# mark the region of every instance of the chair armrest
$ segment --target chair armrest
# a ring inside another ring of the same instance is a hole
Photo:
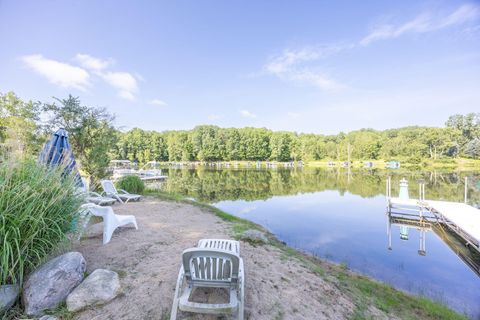
[[[116,191],[119,191],[119,193],[126,194],[131,194],[123,189],[119,189]]]

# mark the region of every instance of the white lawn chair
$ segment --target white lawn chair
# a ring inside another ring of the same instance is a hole
[[[225,314],[234,316],[238,320],[244,320],[244,280],[245,282],[243,260],[239,256],[239,246],[229,246],[224,250],[206,246],[214,245],[220,245],[221,241],[231,244],[239,243],[235,241],[227,242],[225,240],[213,239],[204,239],[199,242],[200,247],[185,250],[182,255],[182,265],[180,268],[175,291],[170,320],[176,320],[178,309],[182,311],[189,312],[211,314]],[[190,301],[190,297],[196,288],[222,288],[229,291],[229,298],[228,303],[203,303]]]
[[[228,251],[239,256],[240,256],[240,245],[239,241],[234,240],[222,239],[200,239],[197,245],[198,248],[221,250]]]
[[[117,200],[114,198],[109,197],[105,197],[95,192],[91,191],[90,190],[88,181],[84,178],[82,176],[82,181],[84,186],[78,188],[79,193],[80,193],[85,196],[85,200],[88,202],[93,203],[99,205],[110,205],[114,204]]]
[[[132,201],[139,201],[141,197],[141,195],[131,194],[126,191],[122,189],[117,190],[111,180],[102,180],[101,183],[102,186],[106,195],[110,197],[112,197],[116,199],[120,202],[122,203]]]
[[[114,231],[119,227],[129,224],[133,224],[136,229],[138,229],[135,216],[131,215],[116,215],[111,207],[104,207],[90,203],[81,206],[83,218],[83,230],[87,226],[90,214],[96,216],[103,217],[103,244],[106,244],[110,241]]]

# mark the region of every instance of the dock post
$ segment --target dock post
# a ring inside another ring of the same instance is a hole
[[[418,254],[421,256],[425,256],[426,254],[426,230],[422,228],[420,230],[420,240],[419,238],[420,243],[420,247],[418,251]]]
[[[464,203],[467,204],[468,200],[468,177],[465,177],[465,182],[464,197]]]
[[[390,213],[388,213],[387,222],[387,228],[388,246],[388,250],[392,250],[392,237],[391,222],[391,218]]]
[[[408,181],[404,178],[400,181],[400,185],[399,198],[402,199],[409,199],[408,185]]]

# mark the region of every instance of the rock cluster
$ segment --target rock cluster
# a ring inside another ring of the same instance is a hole
[[[66,301],[68,310],[74,312],[78,311],[88,306],[104,304],[114,299],[120,292],[120,286],[119,277],[116,272],[103,269],[97,269],[89,275],[81,284],[71,292]]]
[[[103,269],[97,269],[84,279],[84,275],[86,270],[86,263],[84,257],[78,252],[68,252],[49,261],[33,272],[28,278],[24,285],[22,299],[26,314],[30,316],[40,316],[44,314],[46,310],[53,309],[66,300],[68,310],[74,312],[78,311],[88,306],[104,304],[114,299],[120,293],[121,289],[118,273]],[[14,286],[0,286],[0,311],[5,310],[12,306],[18,297],[19,293],[19,288]],[[56,316],[46,315],[40,318],[42,320],[57,320]]]
[[[56,308],[60,303],[64,301],[73,289],[83,280],[86,269],[86,262],[83,256],[78,252],[68,252],[47,262],[30,275],[24,285],[22,299],[26,314],[35,316],[43,314],[44,310]]]
[[[13,305],[16,301],[19,295],[20,291],[20,287],[17,285],[1,285],[0,288],[0,314],[12,307]]]

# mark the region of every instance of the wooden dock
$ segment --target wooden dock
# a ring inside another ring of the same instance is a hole
[[[464,203],[428,200],[405,199],[392,197],[387,197],[387,208],[390,213],[393,209],[407,211],[417,211],[421,215],[424,213],[430,213],[434,215],[438,221],[446,225],[459,236],[464,239],[466,243],[480,252],[480,210]]]

